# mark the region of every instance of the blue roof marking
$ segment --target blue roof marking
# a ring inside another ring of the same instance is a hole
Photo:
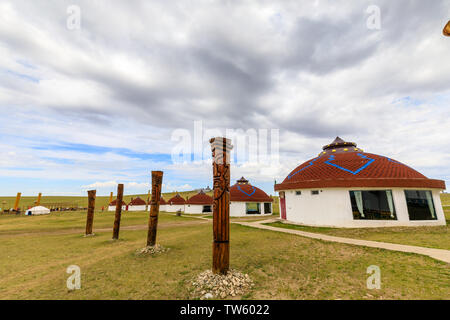
[[[239,191],[240,191],[248,196],[252,196],[254,193],[255,195],[256,189],[254,186],[252,186],[253,190],[254,191],[250,194],[247,193],[241,189],[239,185],[237,187]]]
[[[336,160],[335,159],[334,155],[331,155],[328,160],[323,163],[333,166],[339,169],[350,173],[354,175],[358,174],[359,173],[365,169],[375,161],[375,159],[370,158],[360,153],[356,154],[361,158],[366,159],[370,161],[367,162],[362,166],[358,169],[354,171],[348,169],[340,166],[331,162],[332,161]]]
[[[290,179],[297,174],[309,167],[313,165],[315,161],[319,159],[321,157],[318,157],[314,159],[315,160],[310,161],[309,165],[300,169],[297,171],[293,173],[288,176],[288,179]]]

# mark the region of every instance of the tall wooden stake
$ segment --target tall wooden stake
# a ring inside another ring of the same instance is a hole
[[[21,197],[21,193],[17,193],[17,194],[14,206],[14,211],[18,211],[19,207],[19,205]]]
[[[123,197],[124,185],[119,183],[118,187],[116,203],[115,219],[114,224],[113,233],[113,237],[114,241],[119,239],[119,235],[121,218],[122,208]]]
[[[213,228],[214,241],[213,244],[213,262],[212,271],[216,274],[227,274],[229,267],[229,254],[230,226],[229,222],[230,210],[230,152],[232,149],[231,140],[221,137],[217,137],[210,140],[212,152],[213,164],[214,190]]]
[[[43,193],[39,193],[38,196],[36,203],[36,206],[39,206],[41,202],[42,194]]]
[[[109,205],[113,200],[113,192],[111,192],[110,194]]]
[[[93,223],[95,207],[96,194],[96,190],[90,190],[92,191],[88,191],[88,210],[87,214],[86,231],[86,235],[92,235]]]
[[[152,171],[152,194],[150,214],[148,230],[147,246],[156,246],[157,230],[158,219],[160,204],[162,183],[163,177],[163,171]]]

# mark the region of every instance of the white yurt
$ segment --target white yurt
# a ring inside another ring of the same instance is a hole
[[[188,214],[193,214],[212,213],[213,202],[213,198],[210,196],[206,194],[205,194],[202,189],[199,193],[192,197],[186,200],[185,209],[185,213]]]
[[[177,193],[176,195],[169,200],[168,201],[166,207],[166,211],[169,212],[177,212],[179,211],[184,212],[185,208],[185,199],[182,197]]]
[[[230,216],[240,216],[271,215],[273,208],[272,209],[273,199],[269,195],[259,188],[250,184],[248,180],[243,177],[234,184],[234,185],[230,187]]]
[[[108,211],[115,211],[116,209],[117,199],[114,200],[110,203],[108,207]],[[127,210],[127,206],[125,202],[123,200],[122,203],[122,211],[123,211]]]
[[[446,224],[440,197],[440,192],[445,189],[445,182],[441,180],[430,179],[412,168],[404,164],[385,156],[365,152],[357,147],[356,143],[345,141],[338,137],[332,143],[325,146],[317,157],[307,161],[295,168],[285,179],[282,183],[275,185],[275,191],[279,191],[280,199],[280,211],[281,219],[305,225],[333,227],[383,227],[406,226],[434,226]]]
[[[128,205],[128,211],[146,211],[147,207],[147,205],[146,201],[145,201],[139,197],[138,197],[134,199],[131,199],[131,201]]]
[[[159,210],[162,211],[166,211],[166,206],[167,204],[164,198],[162,196],[160,199],[160,206]],[[152,210],[151,209],[151,203],[149,203],[148,206],[148,211]]]
[[[47,208],[42,206],[37,206],[32,208],[31,208],[26,211],[25,215],[45,215],[50,214],[50,209]]]

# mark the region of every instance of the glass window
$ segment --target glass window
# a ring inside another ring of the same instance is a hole
[[[433,220],[437,219],[434,205],[432,197],[432,192],[428,190],[405,190],[405,194],[408,210],[410,220]]]
[[[296,195],[301,195],[301,191],[296,191]]]
[[[350,195],[354,220],[362,219],[367,220],[395,220],[397,219],[391,190],[376,190],[372,191],[350,191]]]
[[[311,194],[314,195],[318,195],[319,193],[319,191],[318,190],[315,190],[311,191]]]
[[[272,213],[272,207],[271,203],[264,203],[264,211],[266,214],[271,213]]]

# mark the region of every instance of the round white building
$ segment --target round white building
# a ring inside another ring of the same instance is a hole
[[[177,212],[179,211],[184,212],[186,200],[177,193],[176,195],[169,200],[167,201],[166,208],[166,212]]]
[[[239,216],[262,215],[272,215],[272,207],[273,199],[262,190],[257,187],[251,185],[243,176],[237,183],[230,187],[230,215],[235,217]]]
[[[280,201],[280,214],[282,219],[297,223],[314,226],[345,227],[368,227],[421,226],[446,225],[445,218],[440,198],[440,192],[445,189],[445,181],[430,179],[413,169],[393,159],[384,156],[363,152],[354,142],[346,142],[338,137],[332,143],[323,147],[323,151],[317,157],[307,161],[296,168],[288,175],[282,183],[275,185],[275,191],[279,191]]]
[[[213,202],[213,198],[210,196],[206,194],[205,194],[202,189],[199,193],[190,198],[186,200],[185,209],[184,213],[189,214],[199,214],[206,213],[204,214],[212,213]]]

